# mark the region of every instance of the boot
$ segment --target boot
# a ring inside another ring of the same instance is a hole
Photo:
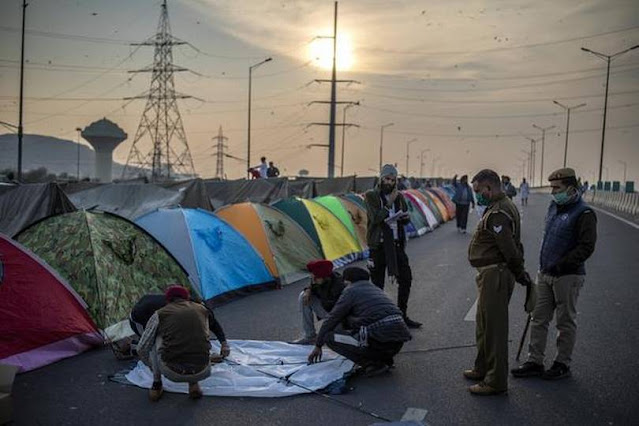
[[[192,399],[197,399],[202,398],[203,394],[200,387],[198,382],[194,383],[189,383],[189,398]]]
[[[476,384],[469,387],[469,390],[471,394],[479,396],[489,396],[502,394],[506,392],[506,390],[499,390],[494,388],[482,381]]]
[[[540,364],[534,362],[528,361],[523,364],[511,370],[512,375],[517,378],[538,377],[544,375],[544,366]]]
[[[158,382],[153,382],[151,389],[149,391],[149,399],[153,402],[157,402],[161,397],[163,393],[163,389],[161,380]]]
[[[478,371],[473,368],[474,369],[468,369],[463,371],[463,376],[467,379],[476,381],[480,381],[484,379],[485,375],[479,371]]]
[[[421,328],[422,324],[422,323],[415,321],[411,319],[406,315],[404,315],[404,321],[409,329],[416,329]]]

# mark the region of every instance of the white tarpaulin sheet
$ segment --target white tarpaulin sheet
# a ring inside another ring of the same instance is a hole
[[[340,379],[353,368],[353,362],[339,355],[327,348],[323,349],[322,362],[307,366],[307,358],[313,346],[294,345],[277,341],[229,340],[231,351],[228,361],[211,365],[211,375],[199,383],[204,395],[215,396],[260,397],[282,397],[305,393],[310,391],[279,378],[286,378],[311,390],[319,390]],[[148,367],[139,361],[135,368],[126,375],[126,379],[139,387],[150,388],[152,384],[152,373]],[[180,393],[188,393],[188,383],[175,383],[163,377],[163,386],[165,391]],[[219,342],[211,341],[212,353],[219,353]]]

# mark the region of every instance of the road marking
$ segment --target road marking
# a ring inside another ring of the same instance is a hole
[[[603,209],[590,205],[588,206],[599,212],[603,213],[612,217],[626,224],[631,226],[636,229],[639,229],[639,225],[623,218],[607,211]]]
[[[477,298],[466,315],[464,319],[464,321],[475,322],[476,315],[477,309],[477,303],[478,301]]]
[[[406,411],[402,417],[400,421],[403,422],[408,422],[412,421],[419,422],[423,421],[428,411],[424,409],[409,407]]]

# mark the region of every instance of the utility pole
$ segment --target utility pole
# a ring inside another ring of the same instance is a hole
[[[622,164],[624,168],[623,171],[623,178],[624,186],[625,188],[626,178],[627,166],[627,162],[620,160],[617,161]]]
[[[429,149],[425,149],[420,152],[420,178],[423,178],[424,158],[424,153],[428,152],[431,150]]]
[[[80,132],[83,130],[79,127],[78,126],[75,130],[77,131],[77,180],[79,183],[80,179]]]
[[[383,125],[382,125],[380,129],[380,137],[379,158],[379,171],[381,172],[382,167],[383,151],[383,141],[384,129],[387,127],[393,126],[395,124],[393,123],[388,123]]]
[[[27,5],[26,0],[23,0],[22,9],[23,9],[22,18],[21,41],[21,53],[20,76],[19,101],[19,108],[18,137],[18,155],[17,178],[17,182],[22,182],[22,165],[23,143],[23,104],[24,82],[24,62],[25,40],[25,29],[26,11]]]
[[[343,109],[342,135],[341,158],[341,162],[340,169],[342,178],[344,175],[344,165],[345,143],[345,131],[347,126],[346,125],[346,112],[349,108],[359,104],[359,100],[358,102],[354,103],[347,104]]]
[[[410,144],[417,141],[417,138],[414,138],[406,142],[406,162],[405,169],[406,177],[409,177],[410,174],[409,169],[409,150]]]
[[[536,172],[536,143],[539,141],[523,135],[522,136],[530,142],[530,159],[529,163],[530,175],[530,183],[531,187],[534,187],[535,176]]]
[[[224,179],[224,165],[223,161],[225,154],[224,149],[229,147],[224,143],[229,139],[223,135],[222,125],[219,129],[217,137],[213,137],[213,141],[216,141],[216,153],[212,155],[217,156],[216,161],[216,170],[215,177],[217,178]]]
[[[556,127],[555,125],[549,127],[543,128],[534,124],[533,123],[533,127],[538,129],[538,130],[542,131],[542,142],[541,161],[540,182],[540,186],[543,186],[544,172],[544,159],[545,137],[545,132],[552,129]]]
[[[566,129],[565,134],[565,140],[564,155],[563,166],[565,169],[567,162],[568,140],[570,117],[571,110],[580,108],[586,105],[586,103],[581,104],[573,106],[566,106],[555,100],[553,100],[553,103],[564,109],[567,113]]]
[[[327,38],[333,40],[332,70],[330,80],[322,79],[315,79],[315,83],[323,83],[330,82],[331,86],[331,97],[329,102],[325,101],[315,101],[310,103],[330,103],[329,116],[329,123],[312,123],[308,126],[316,125],[329,126],[328,157],[328,167],[327,176],[330,178],[334,177],[335,157],[335,127],[341,124],[336,124],[336,105],[341,103],[352,104],[356,102],[337,102],[337,83],[359,83],[358,81],[352,80],[337,80],[336,60],[337,50],[337,29],[338,1],[334,2],[334,19],[333,36],[318,36],[317,39],[322,39]],[[355,126],[352,124],[342,123],[341,126]]]
[[[141,167],[146,175],[146,169],[151,168],[151,181],[170,179],[176,174],[187,174],[195,177],[195,169],[177,103],[177,99],[186,99],[192,97],[175,91],[174,72],[190,71],[185,68],[173,65],[172,46],[189,44],[171,35],[166,0],[161,4],[161,15],[156,34],[142,43],[136,43],[132,45],[154,46],[154,61],[152,65],[130,73],[147,72],[152,73],[150,90],[141,95],[124,99],[146,99],[146,104],[122,174],[122,179],[129,175],[136,175],[141,171],[133,166]],[[147,154],[143,154],[139,146],[143,144],[142,139],[145,135],[149,135],[153,146]]]
[[[607,55],[582,47],[581,50],[590,53],[607,62],[607,68],[605,92],[604,105],[602,132],[601,145],[598,180],[600,183],[602,180],[602,174],[604,151],[604,146],[606,125],[607,109],[608,94],[610,70],[610,65],[612,60],[632,50],[639,48],[639,43],[629,48],[611,55]]]
[[[269,57],[264,60],[260,62],[249,67],[248,90],[248,108],[247,143],[247,169],[248,179],[252,178],[250,175],[251,161],[251,115],[252,93],[252,70],[272,60],[273,58]]]

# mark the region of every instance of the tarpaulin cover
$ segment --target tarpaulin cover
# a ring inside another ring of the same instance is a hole
[[[239,295],[274,285],[275,279],[268,270],[264,261],[245,237],[226,222],[207,210],[175,208],[173,209],[160,209],[139,218],[136,222],[162,243],[175,257],[188,272],[197,291],[204,300],[224,301]]]
[[[311,390],[319,390],[340,379],[353,368],[353,362],[325,348],[323,352],[322,362],[308,365],[307,358],[313,346],[294,345],[282,342],[273,341],[229,340],[231,351],[228,361],[211,365],[211,375],[199,383],[204,395],[213,396],[248,397],[262,397],[266,398],[283,397],[307,393]],[[135,368],[125,376],[130,383],[143,388],[150,388],[153,380],[152,371],[139,361]],[[166,391],[188,394],[188,383],[173,383],[163,377],[163,386]],[[219,343],[212,341],[212,353],[219,353]],[[285,381],[284,377],[288,378],[290,382]],[[293,382],[303,386],[295,386]]]
[[[343,194],[355,191],[355,176],[348,176],[348,177],[316,179],[315,182],[316,193],[318,196]]]
[[[355,177],[355,187],[353,191],[356,192],[363,193],[369,190],[374,189],[377,183],[378,178],[374,176],[372,177]]]
[[[224,205],[248,201],[262,203],[269,203],[288,197],[288,183],[286,178],[271,178],[265,179],[224,181],[208,180],[204,181],[208,195],[214,208],[218,208]]]
[[[78,209],[95,209],[112,213],[132,220],[156,209],[163,207],[171,207],[180,205],[182,200],[182,194],[178,192],[150,184],[108,184],[72,194],[70,199]]]
[[[162,293],[167,286],[176,283],[189,286],[189,280],[185,271],[161,244],[145,231],[126,219],[109,213],[89,211],[79,211],[47,218],[28,227],[15,237],[18,241],[53,267],[87,303],[91,316],[98,326],[103,329],[128,317],[134,305],[142,295],[149,293]]]
[[[193,179],[191,180],[170,182],[159,184],[164,188],[172,190],[182,194],[180,199],[179,206],[185,208],[200,208],[206,210],[213,211],[214,209],[207,193],[206,187],[202,179]]]
[[[100,345],[103,340],[86,309],[86,304],[52,268],[16,242],[0,234],[0,363],[17,366],[22,371],[28,371],[77,354],[95,345]]]
[[[309,199],[315,197],[316,193],[315,188],[315,182],[312,180],[288,180],[288,197],[296,197]]]
[[[52,215],[76,211],[76,209],[72,203],[56,183],[45,183],[41,184],[32,184],[16,185],[5,191],[0,197],[0,233],[12,236],[31,224],[43,218]]]
[[[280,284],[287,284],[309,276],[305,265],[310,261],[322,258],[321,250],[306,233],[299,224],[280,211],[264,204],[248,203],[241,203],[223,207],[217,211],[216,215],[224,219],[247,238],[253,246],[263,257],[272,275],[280,280]]]

